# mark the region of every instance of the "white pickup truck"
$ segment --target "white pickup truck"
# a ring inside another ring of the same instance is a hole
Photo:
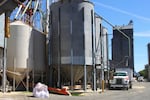
[[[113,74],[113,78],[109,81],[109,87],[110,89],[115,88],[120,88],[127,89],[128,90],[130,86],[128,72],[126,71],[117,71]]]

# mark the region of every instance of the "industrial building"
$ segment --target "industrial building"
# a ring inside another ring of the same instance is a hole
[[[131,72],[133,76],[134,66],[134,56],[133,41],[134,43],[133,36],[133,24],[132,20],[131,20],[128,25],[116,26],[113,28],[112,48],[112,58],[111,67],[112,69],[121,68],[128,68]],[[120,31],[117,30],[119,29]]]
[[[147,73],[148,77],[147,75],[148,81],[150,81],[150,43],[148,43],[147,46],[148,59],[148,63],[149,64],[145,65],[145,70],[146,68],[148,75]]]
[[[3,79],[2,85],[7,84],[3,80],[8,81],[13,88],[13,90],[29,90],[29,88],[34,86],[37,82],[45,82],[48,86],[61,88],[65,86],[72,90],[77,89],[82,89],[86,91],[86,89],[92,89],[95,91],[99,88],[103,88],[104,80],[108,80],[108,73],[109,69],[108,60],[108,43],[107,28],[103,27],[102,20],[100,16],[94,12],[94,4],[88,0],[58,0],[60,1],[53,2],[50,7],[50,11],[48,10],[47,14],[46,21],[42,19],[42,25],[44,26],[42,31],[36,29],[32,23],[30,23],[34,21],[32,19],[35,13],[33,12],[27,11],[28,7],[25,9],[20,6],[17,13],[15,17],[16,19],[10,23],[10,30],[11,36],[7,39],[2,38],[0,41],[8,41],[6,42],[1,42],[7,44],[5,49],[4,44],[0,44],[0,45],[4,45],[0,49],[1,65],[1,69],[5,68],[6,65],[6,76],[1,75]],[[4,29],[1,29],[0,33],[1,37],[4,37]],[[39,3],[37,4],[32,11],[37,11]],[[49,27],[45,26],[44,27],[45,23],[50,25]],[[5,10],[0,10],[1,13],[6,12]],[[4,14],[2,19],[0,17],[4,24]],[[5,52],[7,48],[7,57]],[[31,5],[30,1],[27,5]],[[47,29],[48,27],[50,31],[48,32]],[[14,8],[10,8],[10,12],[11,10]],[[20,11],[23,9],[25,11]],[[19,16],[20,12],[22,14]],[[0,6],[0,8],[4,6]],[[47,34],[44,33],[48,33],[48,37]],[[6,2],[11,3],[12,2]],[[3,70],[0,71],[3,72]]]
[[[150,66],[150,44],[149,42],[147,46],[148,56],[148,63]]]

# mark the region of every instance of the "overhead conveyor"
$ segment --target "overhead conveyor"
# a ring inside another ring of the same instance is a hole
[[[9,12],[10,12],[20,4],[21,4],[26,0],[0,0],[0,16],[2,13]]]

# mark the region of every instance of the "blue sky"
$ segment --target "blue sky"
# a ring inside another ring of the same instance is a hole
[[[149,10],[150,8],[149,3],[150,5],[150,0],[90,0],[94,3],[95,7],[95,12],[106,19],[111,23],[114,25],[127,25],[131,19],[132,21],[133,19],[134,35],[134,53],[135,71],[137,71],[137,72],[143,69],[144,69],[144,67],[148,62],[147,49],[147,45],[150,41],[150,15]],[[112,34],[112,29],[108,24],[104,23],[104,26],[107,27],[109,34]],[[109,42],[112,37],[113,36],[109,36]],[[111,44],[110,42],[109,46]],[[108,48],[111,49],[111,47]]]

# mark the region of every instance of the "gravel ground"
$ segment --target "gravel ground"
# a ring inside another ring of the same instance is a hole
[[[150,90],[149,85],[150,87],[150,82],[135,82],[133,86],[133,89],[129,89],[128,91],[126,90],[107,90],[107,89],[103,92],[100,91],[98,92],[87,91],[86,93],[83,93],[83,91],[78,91],[74,91],[74,96],[67,96],[54,94],[50,94],[49,98],[44,99],[40,98],[37,98],[33,97],[33,96],[32,92],[18,92],[2,93],[0,91],[0,100],[101,100],[99,99],[104,100],[143,100],[141,99],[146,100],[150,100],[150,94],[149,96]],[[80,92],[81,92],[80,97],[79,94]]]
[[[70,99],[75,98],[88,96],[100,94],[100,92],[95,92],[87,91],[86,93],[82,93],[81,91],[81,94],[78,90],[78,92],[74,92],[75,95],[78,95],[76,96],[67,96],[54,94],[50,94],[49,98],[44,98],[46,99],[40,98],[33,97],[33,96],[32,92],[16,92],[4,93],[0,92],[0,100],[57,100],[61,99],[62,100],[66,100],[66,98]]]

